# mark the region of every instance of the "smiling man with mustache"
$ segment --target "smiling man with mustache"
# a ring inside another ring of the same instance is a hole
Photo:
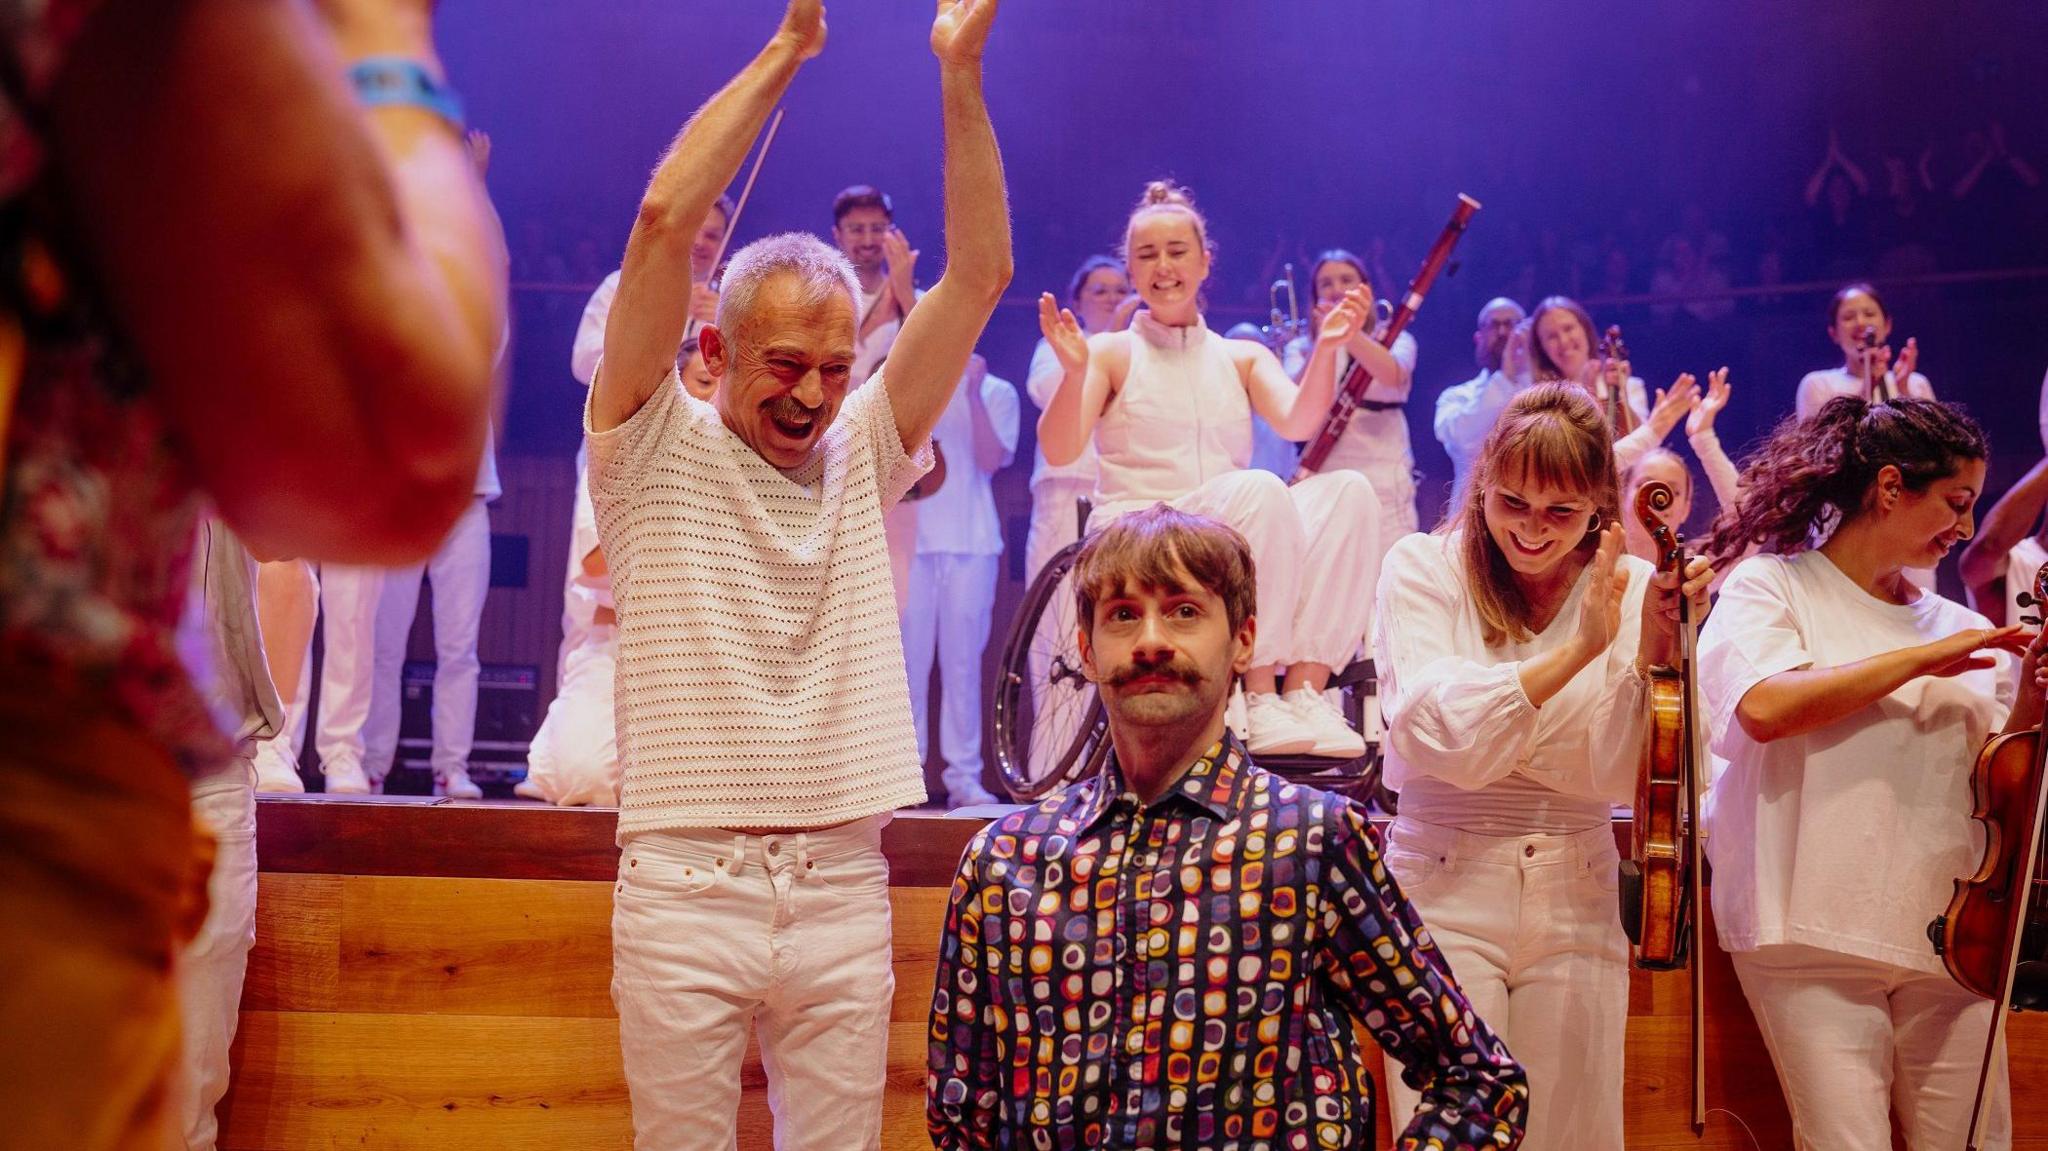
[[[1528,1095],[1522,1071],[1470,1007],[1437,949],[1381,862],[1364,811],[1344,797],[1285,782],[1255,765],[1223,722],[1231,685],[1250,665],[1256,628],[1254,566],[1245,538],[1221,523],[1161,504],[1120,517],[1085,546],[1074,568],[1082,660],[1107,709],[1114,754],[1101,775],[989,826],[968,846],[954,884],[935,983],[928,1062],[928,1122],[936,1147],[1370,1147],[1375,1091],[1353,1037],[1358,1023],[1405,1065],[1425,1100],[1395,1144],[1404,1149],[1514,1148],[1520,1140]]]
[[[614,999],[639,1151],[726,1151],[734,1145],[742,1059],[752,1032],[763,1048],[778,1147],[877,1149],[892,991],[890,907],[880,828],[891,810],[924,800],[882,517],[930,465],[929,438],[1011,273],[1010,237],[1001,164],[981,89],[981,60],[997,0],[939,0],[929,43],[939,62],[945,140],[946,270],[898,333],[886,371],[851,393],[860,282],[844,255],[809,235],[770,236],[735,253],[722,280],[715,322],[699,332],[699,352],[718,386],[708,402],[687,394],[676,376],[696,235],[800,65],[823,50],[827,33],[819,0],[791,0],[780,28],[759,55],[690,120],[656,171],[634,222],[587,409],[589,484],[617,613],[616,697],[622,855],[614,903]]]

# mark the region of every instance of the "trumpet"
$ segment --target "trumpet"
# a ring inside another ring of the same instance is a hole
[[[1259,328],[1259,339],[1277,354],[1306,330],[1307,326],[1300,313],[1298,296],[1294,280],[1292,262],[1283,265],[1283,275],[1269,284],[1269,322]]]

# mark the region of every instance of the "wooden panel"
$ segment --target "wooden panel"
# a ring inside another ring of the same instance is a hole
[[[325,1011],[334,1009],[339,979],[339,949],[342,877],[321,875],[276,875],[262,872],[258,878],[255,943],[249,957],[242,1000],[243,1010]]]
[[[263,796],[259,796],[258,853],[264,871],[315,874],[354,874],[612,882],[618,865],[616,808],[561,808],[520,801],[453,801],[428,797]],[[987,821],[920,812],[897,813],[883,831],[883,846],[891,866],[891,883],[896,886],[949,887],[966,843]]]

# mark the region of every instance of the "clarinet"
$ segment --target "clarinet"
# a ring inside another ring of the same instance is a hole
[[[1466,229],[1471,217],[1482,205],[1462,192],[1451,218],[1430,249],[1413,281],[1384,329],[1383,342],[1390,346],[1408,325]],[[1362,403],[1373,378],[1361,362],[1354,362],[1339,384],[1329,414],[1318,433],[1306,444],[1292,482],[1298,482],[1319,471]]]

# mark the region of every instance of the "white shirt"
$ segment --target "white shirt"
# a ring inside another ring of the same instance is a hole
[[[2048,449],[2048,373],[2044,373],[2040,401],[2039,418],[2040,428],[2044,449]]]
[[[1181,498],[1215,477],[1246,469],[1253,455],[1252,412],[1246,387],[1223,339],[1199,320],[1185,329],[1162,325],[1141,309],[1129,329],[1130,363],[1124,380],[1097,422],[1094,437],[1099,459],[1096,515],[1098,524],[1130,508]]]
[[[1375,410],[1357,409],[1324,464],[1324,470],[1356,470],[1372,478],[1394,473],[1406,480],[1413,472],[1414,464],[1406,411],[1401,408]],[[1401,369],[1398,381],[1371,380],[1363,398],[1369,401],[1405,404],[1410,395],[1418,348],[1412,335],[1403,331],[1388,350]],[[1300,336],[1286,346],[1283,364],[1290,377],[1299,379],[1313,350],[1311,337]],[[1339,351],[1335,371],[1340,386],[1354,360],[1348,351]]]
[[[605,329],[621,278],[621,270],[614,270],[601,281],[588,300],[579,322],[578,329],[572,348],[571,365],[572,375],[586,386],[590,384],[602,353]],[[697,334],[705,325],[693,316],[686,321],[683,338],[687,340]]]
[[[1435,434],[1454,466],[1453,507],[1461,500],[1466,480],[1487,438],[1503,410],[1521,390],[1509,376],[1499,370],[1482,371],[1469,381],[1446,388],[1437,401],[1434,419]]]
[[[637,413],[613,430],[588,433],[590,486],[619,616],[616,699],[619,758],[624,774],[618,835],[685,827],[824,827],[922,802],[926,792],[912,722],[883,515],[932,463],[928,445],[906,455],[881,378],[852,392],[803,469],[787,474],[770,465],[726,427],[712,406],[687,395],[673,371]]]
[[[1982,832],[1972,819],[1971,768],[1985,738],[2001,726],[2012,701],[2010,657],[1999,655],[1997,667],[1946,677],[1918,677],[1877,703],[1823,728],[1763,745],[1750,740],[1735,715],[1740,700],[1763,679],[1795,669],[1835,667],[1990,624],[1983,616],[1928,591],[1910,605],[1891,604],[1866,593],[1817,550],[1788,557],[1759,554],[1732,571],[1700,636],[1701,689],[1714,751],[1728,760],[1715,782],[1707,847],[1714,867],[1713,907],[1723,946],[1734,952],[1791,942],[1933,973],[1944,970],[1926,937],[1927,924],[1947,906],[1955,879],[1972,873],[1981,860]]]
[[[1567,644],[1577,631],[1587,578],[1583,572],[1550,626],[1523,642],[1487,647],[1461,560],[1462,530],[1441,534],[1412,533],[1395,543],[1383,561],[1374,617],[1381,708],[1387,732],[1385,779],[1401,796],[1402,815],[1497,835],[1516,833],[1500,823],[1516,818],[1523,830],[1581,830],[1606,823],[1613,803],[1632,799],[1640,759],[1647,685],[1636,669],[1642,605],[1653,567],[1632,555],[1619,557],[1628,578],[1617,634],[1604,655],[1592,661],[1540,708],[1530,701],[1521,684],[1520,663]],[[1512,792],[1519,818],[1486,799],[1496,788]],[[1473,826],[1475,808],[1483,808],[1491,827]],[[1538,795],[1547,798],[1543,810],[1530,805]]]
[[[902,317],[898,316],[883,323],[863,337],[858,337],[850,377],[855,386],[866,381],[886,357],[902,326]],[[885,276],[873,291],[864,291],[858,311],[856,333],[890,290]],[[923,292],[915,292],[915,298],[921,298]]]
[[[1000,523],[992,488],[992,476],[975,465],[972,402],[964,385],[957,388],[934,429],[933,439],[947,455],[947,472],[942,487],[917,505],[917,554],[1000,555],[1004,549]],[[1014,384],[988,373],[981,382],[982,401],[996,435],[1008,455],[1014,452],[1018,436],[1020,402]]]
[[[590,639],[598,608],[615,608],[609,571],[595,576],[585,573],[583,559],[601,546],[590,492],[587,467],[583,452],[579,450],[571,538],[564,590],[563,640],[562,651],[566,653],[584,645]]]
[[[1801,379],[1796,395],[1795,413],[1800,420],[1811,419],[1829,400],[1842,396],[1868,396],[1862,378],[1843,367],[1810,372]],[[1903,393],[1906,397],[1931,400],[1936,397],[1927,378],[1916,370],[1909,378]]]
[[[1047,340],[1041,338],[1034,349],[1027,375],[1026,389],[1033,403],[1041,413],[1051,402],[1065,373]],[[1065,465],[1052,465],[1045,459],[1042,449],[1036,451],[1030,486],[1034,490],[1042,481],[1053,480],[1083,481],[1092,489],[1097,477],[1097,457],[1092,437],[1076,459]]]

